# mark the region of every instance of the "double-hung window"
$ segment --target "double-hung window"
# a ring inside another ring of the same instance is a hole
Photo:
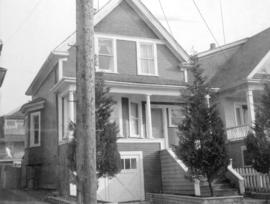
[[[247,105],[243,104],[235,104],[235,109],[236,125],[239,126],[246,125],[248,122],[248,110]]]
[[[143,75],[158,75],[157,71],[156,52],[156,45],[153,43],[144,42],[140,42],[137,47],[138,51],[138,74]]]
[[[40,113],[41,112],[35,112],[30,114],[30,146],[40,146],[41,129],[40,124],[41,124]]]
[[[137,103],[131,102],[130,105],[130,136],[133,137],[139,137],[140,135],[140,123],[139,108],[139,104]]]
[[[98,49],[98,62],[97,71],[110,72],[116,72],[116,57],[115,40],[110,38],[99,38],[97,39]]]

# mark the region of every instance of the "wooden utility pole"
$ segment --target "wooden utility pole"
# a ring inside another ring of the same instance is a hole
[[[77,144],[76,148],[77,170],[78,181],[77,186],[77,200],[78,204],[97,204],[96,195],[97,188],[96,169],[96,146],[95,123],[95,85],[94,40],[94,32],[93,21],[94,15],[93,0],[76,0],[76,24],[77,28],[76,37],[77,48],[76,65],[76,75],[77,97],[76,132]]]

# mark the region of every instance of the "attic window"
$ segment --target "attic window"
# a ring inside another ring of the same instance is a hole
[[[115,44],[115,40],[108,38],[98,38],[98,71],[109,72],[116,72],[116,57]]]
[[[158,75],[157,64],[156,49],[156,45],[153,43],[145,42],[141,42],[137,44],[138,56],[138,74],[143,75]]]

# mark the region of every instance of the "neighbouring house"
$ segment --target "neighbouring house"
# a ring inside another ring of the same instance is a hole
[[[115,178],[103,178],[99,179],[98,199],[117,202],[126,201],[144,200],[147,193],[162,193],[201,195],[209,193],[208,185],[195,182],[187,177],[188,173],[184,164],[178,160],[174,153],[170,148],[177,144],[177,124],[184,118],[180,108],[185,104],[183,94],[192,77],[186,65],[189,61],[189,56],[142,3],[137,0],[113,0],[95,14],[95,33],[97,62],[96,73],[101,72],[106,84],[110,89],[110,93],[116,102],[111,118],[119,125],[118,146],[121,155],[122,171]],[[75,94],[76,86],[76,47],[73,35],[51,53],[32,82],[26,93],[32,97],[32,101],[24,105],[21,109],[25,115],[27,127],[27,138],[24,162],[26,170],[25,187],[32,188],[39,188],[56,189],[64,196],[68,196],[72,188],[69,182],[70,177],[67,168],[67,144],[70,140],[70,132],[68,125],[70,121],[75,121],[76,111],[76,98]]]
[[[21,161],[24,153],[25,143],[25,135],[24,120],[24,116],[18,109],[14,111],[5,115],[0,118],[0,129],[1,127],[0,136],[0,162],[8,162],[13,165],[17,165],[19,166],[21,165]]]
[[[244,39],[200,53],[198,55],[201,66],[205,71],[205,74],[208,78],[210,85],[218,91],[219,95],[219,110],[224,122],[227,134],[227,146],[230,157],[233,159],[233,167],[240,167],[249,166],[251,161],[245,146],[244,140],[255,121],[255,115],[256,105],[260,101],[260,97],[264,88],[264,83],[270,81],[270,28],[269,28],[249,38]]]

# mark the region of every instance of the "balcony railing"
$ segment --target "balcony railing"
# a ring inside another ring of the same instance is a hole
[[[244,139],[247,135],[250,129],[251,128],[247,125],[243,125],[245,126],[240,126],[228,128],[226,129],[227,135],[227,140],[232,141]]]

